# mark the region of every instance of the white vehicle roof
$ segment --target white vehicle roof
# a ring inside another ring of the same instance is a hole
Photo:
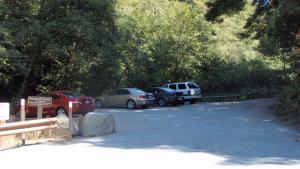
[[[168,83],[164,85],[168,85],[173,84],[186,83],[184,84],[189,83],[197,84],[194,82],[175,82],[173,83]]]

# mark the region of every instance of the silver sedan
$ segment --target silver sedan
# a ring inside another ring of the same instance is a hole
[[[152,94],[144,92],[143,90],[135,88],[122,88],[114,90],[113,90],[103,95],[96,98],[96,106],[97,108],[106,107],[126,107],[129,109],[133,109],[139,107],[145,108],[149,105],[154,104],[155,100],[155,99]]]

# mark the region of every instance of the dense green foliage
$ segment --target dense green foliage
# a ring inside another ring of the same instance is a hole
[[[254,9],[249,3],[246,10],[236,15],[232,14],[222,18],[223,22],[219,23],[212,23],[206,20],[207,10],[206,1],[193,1],[193,3],[185,3],[178,1],[171,1],[165,0],[161,1],[155,0],[144,2],[136,0],[127,1],[118,1],[116,25],[120,34],[120,40],[118,44],[118,50],[121,54],[121,84],[128,86],[136,86],[140,87],[155,86],[161,85],[168,82],[193,80],[200,84],[206,94],[218,92],[239,92],[245,89],[249,89],[257,91],[265,87],[269,89],[274,85],[280,83],[280,74],[276,71],[280,66],[279,61],[264,58],[260,53],[255,50],[258,45],[258,40],[243,40],[239,38],[239,34],[245,32],[246,28],[243,28]]]
[[[116,65],[114,59],[115,31],[113,19],[114,7],[113,1],[93,0],[83,0],[79,1],[75,0],[46,1],[32,0],[21,1],[17,0],[1,0],[0,18],[1,66],[1,92],[18,97],[26,95],[36,91],[50,90],[63,88],[70,89],[81,89],[86,86],[90,78],[96,76],[95,82],[99,81],[99,76],[107,77],[112,80],[114,75],[113,69]],[[103,86],[109,83],[102,83]]]
[[[257,7],[256,11],[252,15],[248,20],[246,26],[250,32],[256,32],[252,36],[252,38],[259,38],[260,41],[259,50],[263,53],[272,57],[279,58],[284,64],[283,72],[285,85],[287,85],[281,94],[279,99],[278,112],[279,115],[291,117],[300,120],[300,91],[299,93],[300,85],[300,49],[300,24],[299,20],[300,16],[300,1],[296,0],[289,0],[283,1],[273,0],[267,8]]]
[[[188,4],[174,1],[170,2],[167,0],[153,0],[144,2],[136,1],[120,1],[118,8],[118,15],[117,24],[120,35],[119,51],[121,51],[122,61],[121,60],[123,77],[121,83],[126,85],[135,86],[141,86],[160,85],[167,82],[172,81],[198,80],[197,77],[199,71],[196,67],[201,65],[201,61],[206,56],[208,36],[209,32],[206,24],[201,14],[203,11],[197,7],[192,7]]]
[[[249,91],[254,92],[269,91],[282,85],[295,84],[297,89],[298,83],[294,80],[297,75],[297,55],[293,53],[293,49],[299,45],[296,38],[296,34],[299,29],[299,4],[298,0],[278,1],[274,0],[266,7],[255,5],[251,2],[244,0],[123,0],[55,0],[51,1],[39,0],[0,0],[0,88],[1,94],[0,99],[5,100],[23,97],[40,91],[60,89],[79,90],[86,94],[95,96],[108,89],[125,86],[138,87],[158,86],[169,82],[180,81],[194,81],[200,84],[205,94],[217,93],[242,92]],[[282,94],[281,105],[299,104],[294,99],[284,104],[285,97],[296,98],[288,94]],[[297,90],[294,86],[285,93]]]

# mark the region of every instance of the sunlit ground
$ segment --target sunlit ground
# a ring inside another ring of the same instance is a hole
[[[202,103],[194,105],[186,105],[175,107],[141,109],[133,111],[125,109],[99,109],[95,112],[111,112],[115,118],[117,126],[115,134],[100,137],[88,138],[77,137],[71,142],[52,142],[44,144],[27,146],[0,152],[0,163],[6,168],[65,168],[97,169],[102,168],[106,169],[111,168],[149,169],[158,168],[182,169],[217,168],[251,168],[266,169],[289,168],[296,169],[300,168],[300,133],[284,125],[273,116],[270,108],[274,103],[274,99],[259,99],[249,101],[225,103]]]

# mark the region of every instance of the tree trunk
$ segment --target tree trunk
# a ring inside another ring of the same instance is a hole
[[[29,78],[32,73],[32,69],[33,70],[35,66],[36,56],[31,56],[27,64],[28,66],[28,68],[24,76],[23,82],[22,82],[20,90],[18,92],[17,98],[20,99],[24,96],[25,90],[27,87],[29,82]]]

